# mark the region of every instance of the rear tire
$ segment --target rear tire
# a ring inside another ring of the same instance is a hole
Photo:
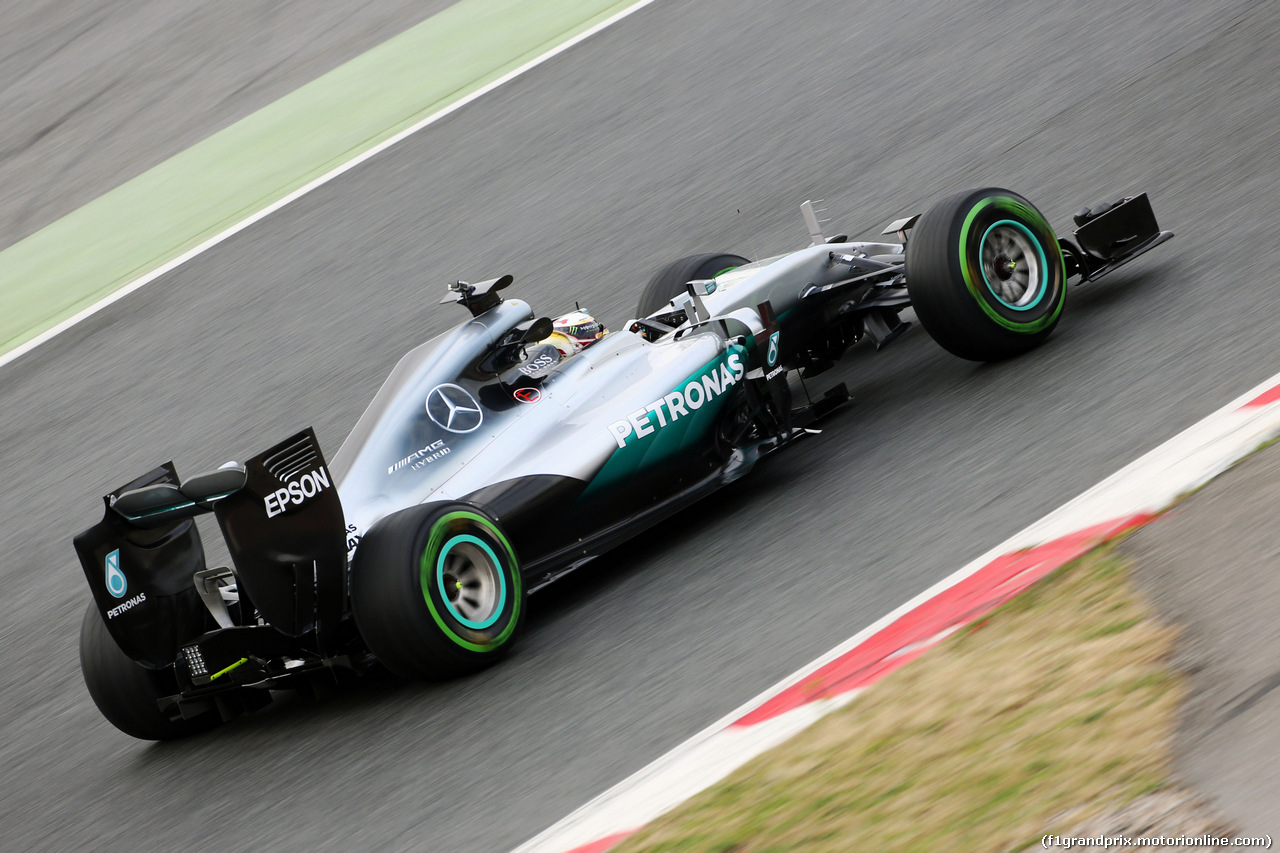
[[[159,708],[158,699],[178,693],[177,683],[171,671],[146,669],[127,656],[111,636],[95,603],[91,602],[82,621],[80,636],[80,658],[82,674],[91,697],[103,716],[122,732],[143,740],[168,740],[201,733],[221,724],[221,716],[214,710],[191,719],[170,720]]]
[[[647,317],[660,310],[679,294],[685,292],[688,281],[709,279],[736,267],[749,263],[748,259],[729,253],[705,253],[678,259],[658,271],[645,287],[638,304],[637,317]]]
[[[1066,274],[1061,249],[1052,229],[1037,209],[1026,199],[1005,189],[990,188],[961,192],[938,203],[923,216],[912,231],[906,247],[907,286],[912,305],[923,326],[938,344],[957,356],[976,361],[994,361],[1021,354],[1045,342],[1056,325],[1066,300]]]
[[[499,526],[474,506],[460,503],[435,503],[409,508],[382,519],[362,538],[350,572],[351,605],[358,629],[371,652],[393,673],[411,679],[443,680],[477,671],[501,659],[509,651],[524,618],[525,592],[515,553]]]

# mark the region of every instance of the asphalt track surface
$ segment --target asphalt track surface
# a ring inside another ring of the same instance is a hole
[[[1002,539],[1280,369],[1276,192],[1280,6],[1248,3],[1167,4],[946,2],[842,4],[662,0],[331,183],[17,362],[0,375],[0,466],[11,484],[0,497],[3,603],[0,681],[0,823],[5,849],[508,849]],[[515,272],[515,293],[551,313],[578,299],[614,327],[628,318],[652,268],[686,252],[726,249],[757,256],[803,245],[799,201],[821,197],[839,229],[863,235],[958,188],[1002,184],[1027,194],[1063,229],[1076,207],[1144,189],[1178,239],[1095,288],[1073,291],[1060,329],[1045,347],[1015,362],[983,367],[950,358],[917,330],[879,355],[860,346],[827,380],[847,380],[858,401],[808,440],[667,526],[533,598],[525,642],[507,664],[445,686],[376,681],[320,703],[292,701],[193,741],[148,746],[115,732],[93,709],[77,673],[76,630],[88,597],[69,537],[96,519],[103,491],[169,457],[186,473],[251,454],[310,422],[334,450],[401,351],[462,318],[434,304],[448,279]]]

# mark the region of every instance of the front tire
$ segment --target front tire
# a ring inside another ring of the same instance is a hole
[[[976,361],[994,361],[1018,355],[1044,343],[1056,325],[1066,301],[1066,273],[1060,246],[1052,230],[1040,212],[1026,199],[1005,189],[990,188],[961,192],[938,203],[923,216],[912,231],[906,247],[907,286],[913,307],[923,326],[939,345],[957,356]]]
[[[351,568],[350,585],[352,609],[359,631],[370,650],[390,671],[405,678],[441,680],[474,672],[506,656],[524,618],[525,590],[514,550],[497,524],[471,504],[437,503],[408,508],[382,519],[362,538]]]
[[[636,317],[647,317],[659,311],[676,296],[684,292],[689,281],[709,279],[729,270],[751,262],[744,257],[727,253],[706,253],[678,259],[657,272],[645,287],[638,304]]]
[[[221,723],[221,716],[214,710],[190,719],[170,720],[159,708],[158,699],[178,693],[177,682],[169,670],[151,670],[140,665],[126,655],[111,636],[95,603],[91,602],[83,619],[80,634],[80,659],[83,678],[92,699],[104,717],[122,732],[143,740],[169,740],[200,733],[213,728]]]

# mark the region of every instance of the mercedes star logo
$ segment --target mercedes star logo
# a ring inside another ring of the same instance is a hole
[[[464,389],[456,384],[446,383],[436,387],[428,394],[425,405],[428,414],[432,421],[447,431],[455,433],[469,433],[479,428],[483,420],[483,413],[477,401]]]

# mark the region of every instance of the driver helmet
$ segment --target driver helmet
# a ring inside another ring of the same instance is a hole
[[[592,316],[584,311],[577,310],[553,320],[553,332],[545,341],[554,345],[560,352],[562,357],[567,357],[581,351],[604,336],[607,332],[603,325]]]

